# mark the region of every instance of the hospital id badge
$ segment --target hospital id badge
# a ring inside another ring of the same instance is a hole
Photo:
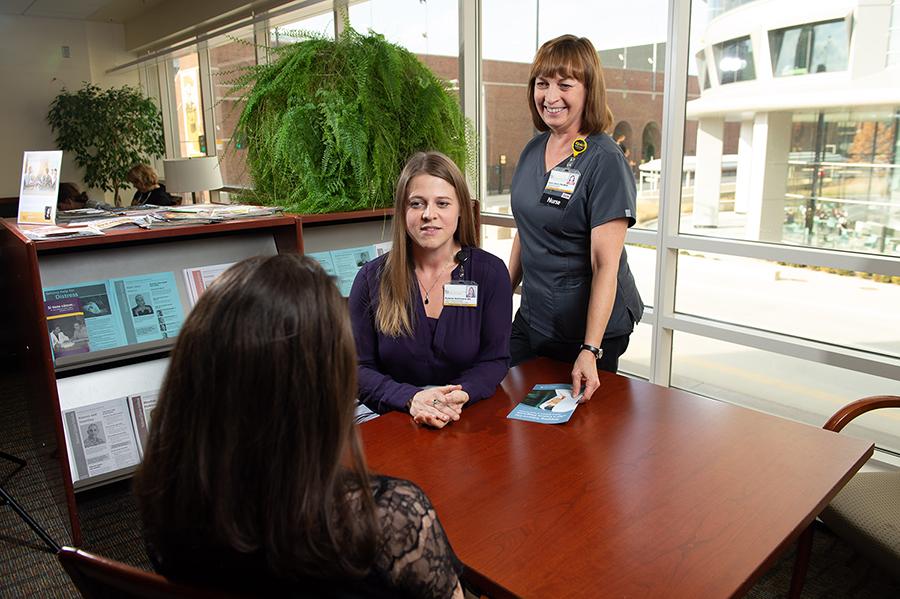
[[[581,174],[578,170],[561,167],[556,167],[550,173],[547,183],[539,203],[549,206],[561,209],[565,209],[574,191]]]
[[[546,186],[544,191],[553,191],[558,193],[571,195],[574,191],[581,174],[578,170],[561,167],[556,167],[551,172]]]
[[[477,282],[471,281],[456,280],[445,284],[443,287],[444,293],[444,306],[473,307],[477,307],[478,299],[478,286]]]

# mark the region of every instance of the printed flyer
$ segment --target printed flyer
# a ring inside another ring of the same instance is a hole
[[[329,275],[335,278],[342,296],[349,297],[353,282],[358,272],[364,264],[390,251],[392,242],[385,242],[372,245],[341,249],[324,252],[309,253],[305,255],[318,261]]]
[[[549,424],[558,424],[568,422],[578,405],[581,395],[573,397],[571,384],[541,384],[535,385],[532,391],[508,414],[507,418]]]

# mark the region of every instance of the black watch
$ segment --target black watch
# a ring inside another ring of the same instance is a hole
[[[597,360],[601,359],[603,355],[603,350],[602,348],[583,343],[580,347],[580,351],[586,350],[590,352],[594,355]]]

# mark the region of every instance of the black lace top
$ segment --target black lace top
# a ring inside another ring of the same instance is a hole
[[[372,476],[371,483],[377,521],[381,527],[380,550],[366,579],[324,580],[305,577],[289,581],[273,579],[267,572],[264,556],[258,553],[242,554],[228,548],[214,547],[201,540],[192,542],[182,535],[179,542],[173,544],[172,531],[167,531],[166,545],[170,548],[164,553],[155,548],[160,547],[151,531],[145,531],[148,552],[156,570],[175,580],[191,581],[253,594],[312,597],[379,597],[450,598],[456,588],[463,566],[454,553],[431,503],[423,491],[410,481],[382,476]],[[358,491],[351,494],[351,501],[361,496]]]

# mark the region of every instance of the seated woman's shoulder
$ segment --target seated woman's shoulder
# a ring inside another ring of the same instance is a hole
[[[373,475],[371,480],[372,492],[376,507],[380,509],[406,511],[410,508],[418,510],[430,509],[430,503],[423,490],[414,483],[408,480],[378,475]]]
[[[474,247],[471,249],[473,261],[474,260],[484,265],[493,272],[501,273],[508,276],[508,270],[504,261],[497,256],[480,248]]]

